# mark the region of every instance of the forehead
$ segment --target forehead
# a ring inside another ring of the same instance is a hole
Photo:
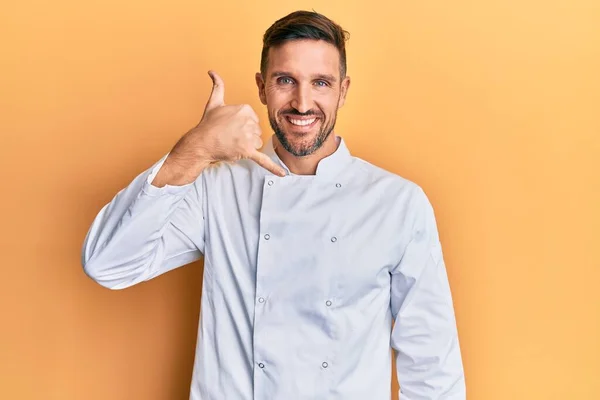
[[[339,76],[340,66],[340,57],[339,52],[335,46],[322,40],[292,40],[275,47],[271,47],[269,51],[267,71],[267,75],[273,72],[277,72],[284,71],[298,75],[305,75],[328,74],[335,76]]]

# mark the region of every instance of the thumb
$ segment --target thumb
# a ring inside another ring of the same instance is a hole
[[[224,83],[222,79],[218,74],[211,70],[208,73],[212,80],[213,84],[212,91],[205,108],[205,112],[224,105]]]

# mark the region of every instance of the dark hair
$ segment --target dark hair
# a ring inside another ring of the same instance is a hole
[[[349,36],[348,32],[343,30],[341,26],[323,15],[313,11],[296,11],[278,20],[268,28],[263,37],[263,44],[260,69],[263,76],[265,76],[268,62],[268,53],[270,48],[280,45],[288,41],[305,39],[322,40],[333,45],[338,49],[340,56],[340,75],[342,79],[345,77],[347,69],[346,64],[346,56],[345,43]]]

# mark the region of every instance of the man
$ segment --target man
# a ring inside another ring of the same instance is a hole
[[[200,123],[183,136],[167,155],[133,181],[99,212],[86,238],[82,258],[85,272],[102,286],[122,290],[205,256],[200,322],[190,398],[194,400],[390,399],[391,349],[395,349],[402,400],[465,399],[465,384],[451,295],[432,207],[420,186],[351,155],[343,139],[334,133],[337,111],[344,103],[351,80],[346,74],[345,30],[324,16],[314,12],[295,12],[275,22],[264,34],[261,71],[255,75],[260,99],[266,107],[274,134],[263,149],[258,117],[248,105],[225,105],[223,80],[211,70],[213,88]]]

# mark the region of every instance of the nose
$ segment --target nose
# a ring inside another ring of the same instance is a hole
[[[305,113],[312,109],[312,103],[311,88],[304,85],[297,85],[292,101],[291,106],[301,113]]]

